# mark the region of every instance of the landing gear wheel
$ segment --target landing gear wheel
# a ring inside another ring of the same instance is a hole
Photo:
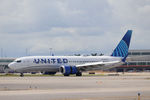
[[[57,73],[55,72],[44,72],[43,75],[55,75]]]
[[[76,76],[82,76],[82,72],[78,72],[77,74],[76,72]]]
[[[24,77],[24,74],[22,73],[20,73],[20,77]]]
[[[64,74],[64,76],[69,76],[69,74]]]

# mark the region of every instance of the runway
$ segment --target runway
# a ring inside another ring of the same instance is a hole
[[[47,77],[0,77],[0,96],[1,100],[29,100],[27,99],[34,100],[111,100],[137,100],[137,94],[141,92],[141,96],[142,100],[150,100],[150,76],[145,75],[147,76],[94,76],[74,77],[65,77],[61,76]]]

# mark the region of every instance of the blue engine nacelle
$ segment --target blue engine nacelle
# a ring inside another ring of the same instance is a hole
[[[62,66],[61,68],[60,66],[60,71],[63,75],[64,73],[64,76],[69,76],[71,74],[77,74],[79,72],[76,66]]]

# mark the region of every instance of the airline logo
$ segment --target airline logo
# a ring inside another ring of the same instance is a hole
[[[64,64],[68,63],[68,59],[64,58],[40,58],[36,59],[36,57],[33,62],[33,63],[40,64]]]
[[[121,40],[121,41],[113,53],[112,56],[122,57],[126,57],[128,54],[128,47],[124,40]]]

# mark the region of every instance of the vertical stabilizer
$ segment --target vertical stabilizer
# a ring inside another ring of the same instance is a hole
[[[111,56],[118,57],[122,57],[123,59],[121,60],[125,62],[127,55],[128,57],[128,52],[130,44],[131,37],[132,33],[132,30],[128,30],[118,45],[113,52]]]

